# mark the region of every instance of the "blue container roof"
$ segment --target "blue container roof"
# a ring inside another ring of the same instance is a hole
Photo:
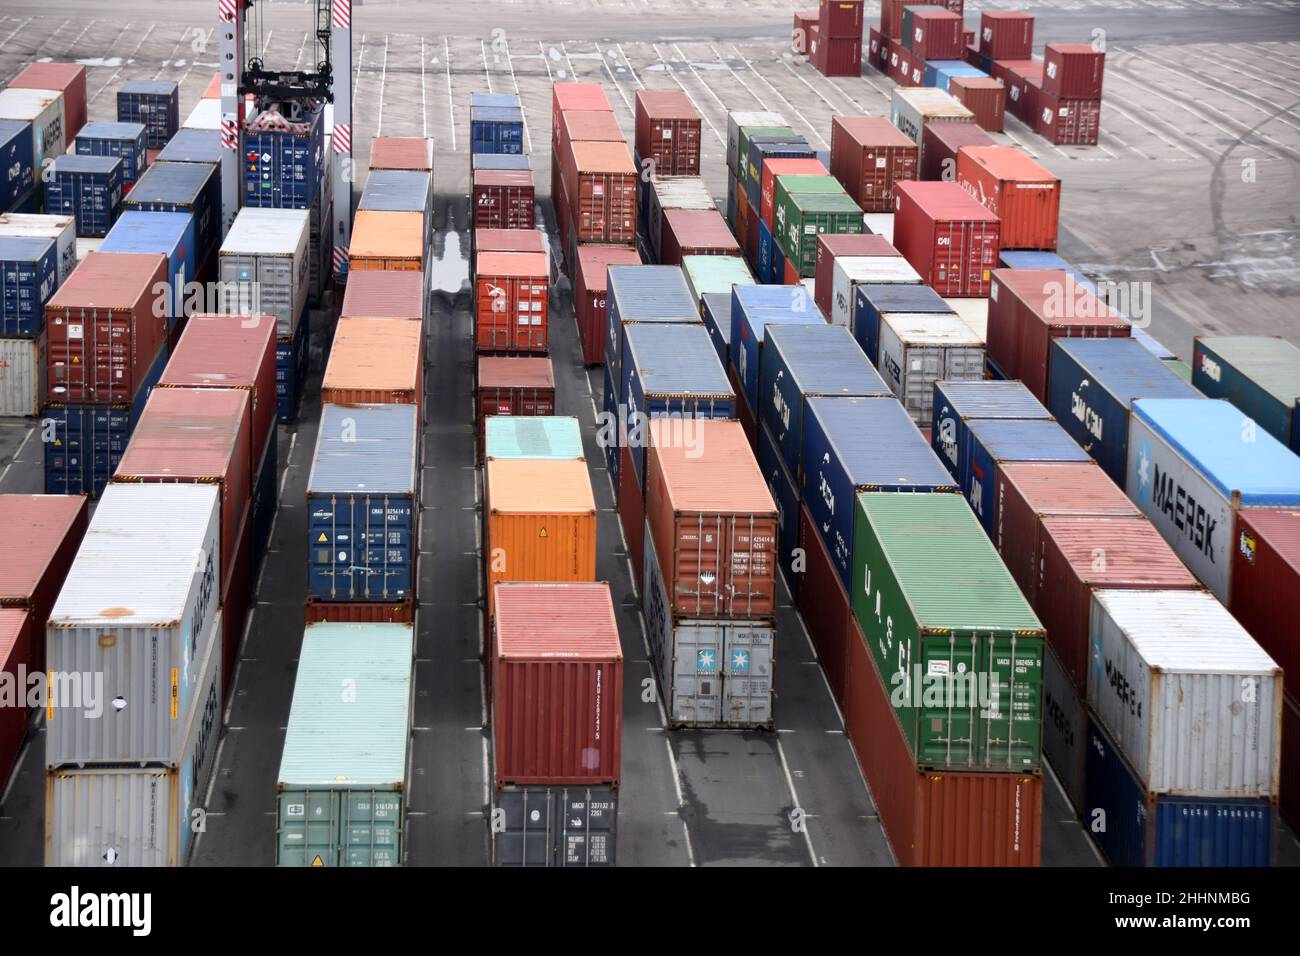
[[[692,297],[682,269],[677,266],[655,265],[613,265],[608,268],[607,296],[617,299],[620,321],[701,322],[698,304]]]
[[[158,80],[133,80],[124,82],[119,90],[124,93],[143,94],[170,95],[178,92],[178,83],[174,81]]]
[[[1096,288],[1095,284],[1076,268],[1068,263],[1055,252],[1024,250],[1003,250],[1000,254],[1001,261],[1007,268],[1020,269],[1056,269],[1063,270],[1073,275],[1077,282],[1086,286],[1089,291],[1095,292]]]
[[[488,415],[484,420],[485,432],[484,448],[486,457],[497,458],[582,458],[583,454],[581,428],[575,417],[550,416]]]
[[[32,123],[24,121],[7,119],[0,119],[0,139],[8,139],[18,135],[30,129]]]
[[[520,96],[515,94],[499,93],[471,93],[471,107],[482,107],[486,108],[503,107],[520,107]]]
[[[1019,381],[1006,381],[987,380],[981,381],[935,382],[958,418],[967,419],[1034,419],[1051,420],[1052,416],[1027,387]]]
[[[146,130],[143,124],[136,122],[99,121],[86,123],[77,134],[76,138],[136,141],[144,137]]]
[[[523,113],[519,106],[491,107],[478,106],[471,108],[471,122],[523,122]]]
[[[123,163],[122,158],[115,156],[96,156],[72,154],[66,154],[55,157],[54,162],[55,173],[62,172],[106,174],[111,172],[116,167],[121,167]]]
[[[987,73],[961,60],[929,60],[924,63],[928,67],[951,76],[963,76],[988,77]]]
[[[193,219],[192,214],[184,212],[158,212],[135,210],[127,210],[122,213],[109,231],[100,248],[106,252],[161,252],[174,246],[182,240]]]
[[[54,245],[54,240],[34,237],[0,236],[0,261],[7,262],[36,262],[50,252]]]
[[[952,307],[930,286],[915,284],[865,283],[855,286],[879,313],[952,313]]]
[[[845,327],[826,324],[775,326],[767,334],[767,344],[778,348],[786,367],[803,395],[855,395],[888,396],[893,394]]]
[[[1149,398],[1194,399],[1204,397],[1198,390],[1179,376],[1140,343],[1130,338],[1087,339],[1083,338],[1056,338],[1051,346],[1068,354],[1088,375],[1093,384],[1102,387],[1127,409],[1134,397]]]
[[[716,293],[706,293],[700,297],[704,307],[713,317],[717,324],[717,329],[724,341],[729,342],[731,327],[730,319],[731,313],[731,292],[718,292]]]
[[[903,406],[893,398],[814,397],[807,400],[805,408],[816,416],[836,455],[855,488],[914,486],[920,488],[954,488],[953,478],[937,457]]]
[[[339,405],[325,404],[323,408],[308,488],[309,494],[386,495],[414,495],[416,484],[417,409],[412,405]]]
[[[1140,344],[1156,357],[1162,360],[1169,360],[1178,358],[1174,353],[1154,338],[1141,327],[1133,325],[1130,331],[1131,338]]]
[[[426,172],[402,170],[374,170],[369,173],[359,205],[360,209],[387,211],[423,211],[428,203],[431,175]]]
[[[966,423],[970,431],[995,461],[1090,461],[1091,457],[1078,444],[1055,420],[995,419],[976,419]]]
[[[204,163],[172,162],[159,161],[150,165],[136,183],[125,199],[130,202],[142,204],[151,202],[172,203],[193,203],[198,199],[215,173],[214,167]]]
[[[734,393],[708,332],[702,325],[675,325],[651,323],[630,325],[626,330],[628,351],[633,367],[640,378],[643,393],[652,396],[718,396],[732,399]]]
[[[1197,467],[1204,477],[1229,498],[1239,493],[1242,506],[1300,506],[1300,458],[1261,428],[1248,432],[1244,426],[1251,419],[1227,401],[1207,399],[1157,399],[1140,399],[1132,404],[1132,413]]]
[[[188,128],[180,128],[158,155],[157,162],[173,162],[177,161],[219,163],[221,159],[220,131]]]

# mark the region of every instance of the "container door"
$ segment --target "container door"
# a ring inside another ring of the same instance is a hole
[[[343,817],[340,824],[341,865],[349,867],[389,867],[402,865],[402,795],[394,791],[348,791],[343,798]]]
[[[928,427],[932,422],[933,392],[933,383],[945,377],[945,350],[941,347],[909,347],[904,352],[902,374],[903,378],[901,400],[915,423],[922,427]]]
[[[512,788],[496,793],[492,816],[493,852],[493,864],[499,866],[549,866],[551,859],[551,835],[557,810],[555,792],[548,788]]]
[[[295,287],[294,260],[290,256],[257,256],[251,272],[259,283],[258,290],[260,294],[259,312],[277,315],[277,332],[282,335],[292,334],[297,327],[300,316],[296,313],[294,291]]]
[[[604,867],[614,865],[617,810],[617,794],[611,787],[600,787],[587,789],[567,789],[559,795],[559,817],[556,836],[555,865],[565,867]]]
[[[979,711],[979,748],[988,769],[1012,772],[1028,772],[1038,768],[1041,763],[1043,670],[1044,642],[1039,637],[1019,637],[998,634],[982,636],[979,644],[982,654],[977,673],[987,676],[989,692],[981,695]]]
[[[944,221],[935,223],[933,259],[930,276],[923,276],[941,296],[957,295],[961,294],[963,269],[962,250],[965,239],[963,224]]]
[[[281,793],[278,799],[277,866],[295,867],[314,866],[338,866],[338,795],[329,791],[296,790]]]
[[[726,626],[711,622],[678,622],[672,629],[671,667],[672,683],[669,705],[670,725],[717,726],[723,722],[722,670]]]
[[[728,726],[749,728],[770,726],[773,720],[771,695],[774,654],[774,631],[771,627],[734,624],[724,627],[724,700],[723,719]]]
[[[976,750],[974,719],[980,689],[977,682],[979,652],[974,635],[927,634],[912,644],[912,651],[918,655],[917,659],[907,661],[908,642],[899,642],[900,668],[907,683],[906,689],[894,684],[889,688],[892,694],[902,694],[907,706],[897,709],[919,767],[945,769],[976,769],[980,764]],[[887,676],[892,682],[897,674],[896,670]],[[888,662],[884,662],[882,673],[888,670]]]

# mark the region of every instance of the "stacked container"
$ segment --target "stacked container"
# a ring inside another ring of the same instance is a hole
[[[893,264],[888,268],[871,268],[869,263],[858,263],[849,258],[845,267],[835,271],[844,275],[844,283],[835,297],[844,294],[852,310],[847,325],[872,365],[878,364],[880,356],[880,335],[883,322],[890,317],[913,320],[927,316],[953,316],[953,308],[931,288],[920,283],[915,270],[911,270],[910,282],[907,272]],[[896,260],[906,266],[906,260]]]
[[[576,212],[578,201],[571,194],[569,183],[583,180],[579,175],[567,180],[568,158],[589,152],[583,149],[574,150],[581,143],[605,144],[613,154],[621,149],[634,173],[640,173],[631,163],[631,156],[626,154],[626,144],[601,83],[565,83],[553,84],[552,107],[552,152],[550,190],[563,252],[563,268],[570,279],[576,281],[580,246],[587,243],[623,246],[634,250],[636,229],[641,225],[634,221],[631,238],[595,238],[589,230],[587,239],[580,237]],[[626,181],[618,180],[609,185],[617,187],[619,195],[613,204],[623,210],[626,198]],[[632,201],[634,219],[639,192],[639,177],[634,177]]]
[[[638,201],[638,225],[646,242],[652,260],[660,263],[664,234],[664,218],[669,211],[716,211],[716,205],[703,179],[698,176],[653,177],[648,183],[638,178],[640,193]]]
[[[817,236],[824,233],[859,234],[864,232],[861,208],[833,176],[782,176],[776,179],[773,236],[786,259],[785,280],[786,284],[796,284],[799,277],[814,277],[816,272]]]
[[[767,328],[779,325],[824,325],[825,320],[810,297],[802,287],[752,286],[735,286],[732,292],[729,344],[730,350],[729,371],[734,376],[737,394],[740,398],[738,416],[744,425],[753,449],[757,447],[757,426],[759,402],[759,388],[763,367],[763,348]]]
[[[0,415],[35,416],[43,399],[45,305],[57,289],[59,280],[58,250],[54,240],[41,237],[0,236]]]
[[[166,314],[168,319],[168,344],[176,343],[184,326],[186,305],[191,296],[192,284],[198,281],[196,255],[196,235],[193,217],[185,212],[146,212],[130,210],[120,216],[99,247],[100,252],[163,254],[167,260]]]
[[[955,182],[910,182],[900,184],[895,191],[895,226],[893,242],[897,249],[913,266],[926,284],[945,297],[992,297],[991,280],[998,261],[1001,227],[1000,220]]]
[[[574,301],[584,364],[588,366],[599,365],[604,363],[607,318],[607,291],[608,271],[611,266],[640,265],[640,255],[631,247],[585,244],[578,247],[576,272],[574,278]]]
[[[893,210],[893,187],[896,182],[918,178],[918,144],[882,117],[854,116],[834,116],[832,124],[831,149],[831,173],[838,179],[864,212],[888,212]]]
[[[1048,43],[1045,50],[1035,129],[1050,142],[1093,145],[1097,142],[1105,53],[1090,44]]]
[[[639,170],[643,162],[650,162],[654,176],[700,175],[701,119],[685,92],[640,90],[636,95],[634,146]]]
[[[923,165],[925,158],[924,152],[923,131],[929,125],[948,122],[975,123],[975,115],[948,93],[934,88],[907,89],[896,88],[893,93],[891,104],[891,122],[919,147],[918,165]]]
[[[1031,159],[1018,148],[999,146],[968,146],[957,152],[957,182],[1001,220],[1001,248],[1054,250],[1056,246],[1061,189],[1060,179]]]
[[[218,168],[204,163],[182,162],[154,162],[146,171],[123,201],[123,208],[145,211],[190,213],[194,218],[198,249],[195,259],[198,264],[197,274],[205,279],[216,272],[215,261],[209,261],[209,256],[214,256],[222,241],[221,179]]]
[[[757,233],[762,220],[759,208],[752,206],[747,193],[747,173],[751,136],[775,135],[785,142],[797,141],[798,137],[778,113],[762,111],[729,111],[727,117],[728,132],[727,139],[727,195],[726,218],[750,261],[751,268],[760,272],[757,261],[758,239],[756,234],[752,246],[755,255],[749,256],[750,232]]]
[[[36,194],[37,176],[34,161],[34,149],[29,124],[16,120],[0,119],[0,158],[10,173],[0,185],[0,216],[6,216],[16,212],[30,214],[35,212],[37,207]]]
[[[820,0],[817,31],[809,47],[809,56],[814,66],[825,76],[859,76],[861,71],[863,22],[864,3],[860,0]]]
[[[44,171],[47,159],[54,160],[63,155],[71,138],[64,115],[66,99],[58,89],[49,86],[31,87],[20,85],[19,80],[40,64],[33,64],[0,93],[0,120],[18,121],[24,127],[20,138],[26,140],[21,149],[25,156],[27,141],[31,144],[33,169],[43,171],[36,176],[35,189],[35,211],[44,211]],[[81,70],[82,101],[84,104],[84,68],[77,67]],[[85,118],[84,105],[80,111],[79,129]]]
[[[145,126],[146,144],[147,149],[160,149],[166,146],[179,129],[179,89],[176,81],[136,80],[123,83],[117,94],[117,120],[122,123],[137,123]]]
[[[123,195],[128,194],[134,184],[144,172],[147,165],[146,153],[148,146],[147,130],[141,122],[93,122],[85,125],[74,141],[74,152],[81,156],[117,157],[122,160],[121,178]]]
[[[831,316],[835,310],[833,299],[835,267],[835,260],[841,256],[854,258],[889,257],[898,258],[899,254],[887,239],[879,235],[863,233],[859,234],[822,234],[818,236],[814,280],[814,300],[825,316]]]
[[[119,158],[72,155],[61,155],[52,160],[44,198],[44,208],[49,213],[76,217],[78,237],[104,238],[121,211],[123,192],[123,163]]]
[[[1226,399],[1276,439],[1300,455],[1300,348],[1280,337],[1262,336],[1199,336],[1195,339],[1192,367],[1192,384],[1207,397]]]
[[[479,251],[476,256],[475,283],[475,346],[479,354],[546,353],[548,349],[549,279],[549,259],[545,254]]]
[[[422,410],[424,377],[423,323],[402,318],[348,318],[338,320],[321,386],[321,402],[334,405],[373,404],[411,404]]]
[[[87,120],[86,66],[74,63],[46,62],[35,62],[27,65],[9,82],[9,89],[20,90],[54,91],[59,95],[62,133],[65,143],[73,140]],[[54,153],[63,153],[64,146],[50,147]]]
[[[958,153],[965,147],[997,146],[996,142],[981,125],[974,123],[937,123],[926,126],[922,134],[922,142],[925,152],[925,161],[917,178],[929,181],[958,182]]]
[[[496,416],[549,416],[555,413],[555,382],[551,359],[546,356],[483,356],[478,358],[475,404],[477,433],[481,450],[486,422]]]

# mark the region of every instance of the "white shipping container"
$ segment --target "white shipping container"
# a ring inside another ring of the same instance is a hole
[[[110,483],[104,492],[49,619],[47,632],[48,668],[69,686],[83,684],[82,698],[47,702],[46,768],[107,762],[175,767],[182,758],[187,721],[200,695],[200,667],[214,634],[210,624],[218,612],[221,568],[218,487],[210,484]],[[86,699],[85,683],[101,689],[98,702]]]
[[[893,243],[894,223],[894,213],[864,213],[864,225],[870,234],[882,235],[888,242]]]
[[[0,416],[34,416],[38,414],[45,390],[44,332],[35,339],[0,338]]]
[[[832,313],[828,318],[831,323],[852,329],[852,319],[855,297],[853,286],[859,284],[921,284],[922,278],[903,256],[841,256],[835,258],[833,270]]]
[[[216,614],[210,626],[213,632],[200,672],[198,706],[193,708],[186,723],[182,756],[175,768],[95,767],[46,771],[45,866],[114,867],[178,866],[185,865],[195,837],[195,811],[203,804],[214,767],[222,723],[220,630],[221,614]]]
[[[310,210],[253,208],[245,207],[240,210],[222,243],[219,254],[219,278],[224,287],[237,289],[240,313],[274,314],[277,319],[277,332],[281,337],[294,334],[306,304],[310,285],[308,252],[310,225]]]
[[[975,122],[974,114],[949,93],[934,87],[897,87],[893,91],[891,105],[891,122],[921,148],[923,127],[926,123],[937,121]],[[918,169],[921,160],[918,156]]]
[[[934,381],[981,381],[984,377],[985,353],[983,342],[955,315],[939,313],[927,314],[894,313],[883,316],[880,329],[878,371],[919,427],[928,427],[932,421]]]
[[[1085,702],[1049,644],[1045,644],[1043,658],[1042,738],[1044,755],[1050,763],[1068,799],[1078,813],[1082,814],[1084,805],[1084,772],[1086,752],[1087,726]]]
[[[76,246],[78,263],[84,260],[90,252],[99,252],[104,239],[102,238],[78,237]]]
[[[0,92],[0,118],[32,123],[34,159],[36,174],[39,181],[44,161],[47,157],[52,160],[66,152],[67,146],[62,92],[49,90],[8,88]]]
[[[58,283],[62,286],[78,263],[77,248],[76,221],[74,216],[3,213],[0,217],[0,235],[52,239],[56,244],[58,263]]]
[[[983,343],[987,343],[987,337],[989,302],[988,298],[945,298],[944,301]]]
[[[210,130],[221,130],[221,99],[200,99],[197,104],[182,124],[183,128]]]
[[[1214,597],[1203,591],[1097,590],[1091,601],[1087,701],[1150,792],[1203,797],[1272,797],[1278,794],[1283,694],[1282,671]]]
[[[742,127],[750,126],[771,128],[788,126],[785,120],[779,113],[768,111],[729,111],[727,119],[728,132],[727,145],[727,161],[728,169],[735,173],[734,162],[739,145],[739,132]]]

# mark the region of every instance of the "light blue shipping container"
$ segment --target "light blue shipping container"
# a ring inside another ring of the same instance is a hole
[[[221,177],[217,167],[202,163],[158,161],[152,164],[123,201],[124,207],[144,211],[167,212],[190,212],[194,217],[198,249],[196,260],[202,269],[209,253],[219,244],[221,228]]]
[[[492,415],[485,418],[485,432],[484,457],[489,460],[532,459],[552,459],[571,460],[584,458],[580,426],[576,418],[561,416],[538,416]]]
[[[931,446],[954,478],[960,480],[969,470],[970,441],[968,423],[980,419],[1031,420],[1052,421],[1052,415],[1020,381],[985,381],[979,382],[954,382],[936,381],[933,402],[934,414],[931,427]]]
[[[805,286],[769,286],[737,286],[732,291],[730,358],[742,395],[757,420],[759,383],[761,376],[762,352],[767,327],[781,325],[826,325],[825,319]]]
[[[949,81],[955,77],[968,77],[989,78],[987,73],[961,60],[934,60],[925,62],[925,86],[935,87],[945,92],[949,92]]]
[[[187,283],[194,282],[198,267],[195,229],[193,217],[189,212],[148,212],[128,210],[121,214],[100,247],[101,252],[136,253],[161,253],[168,258],[167,280],[172,288],[168,315],[170,324],[174,326],[178,318],[184,315]]]

